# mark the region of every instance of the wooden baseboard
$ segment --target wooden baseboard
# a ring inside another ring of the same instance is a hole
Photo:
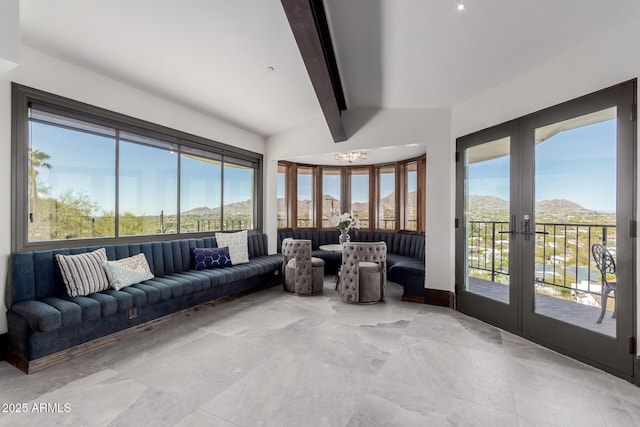
[[[401,299],[403,301],[407,302],[411,302],[423,304],[425,303],[425,299],[424,297],[420,297],[407,295],[403,295]]]
[[[445,307],[455,309],[456,306],[455,301],[455,293],[449,291],[433,289],[425,289],[425,294],[424,303],[427,304]]]
[[[199,311],[207,309],[268,288],[282,285],[279,278],[264,286],[254,289],[237,293],[182,310],[109,335],[43,357],[38,359],[29,361],[21,355],[11,351],[7,354],[6,361],[27,374],[30,374],[71,359],[97,350],[115,343],[123,339],[142,332],[151,330],[169,321],[178,317],[187,317]]]
[[[6,360],[7,356],[8,348],[8,335],[9,334],[5,333],[4,334],[0,334],[0,361],[5,360]]]

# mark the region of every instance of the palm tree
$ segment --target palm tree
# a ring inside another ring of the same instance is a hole
[[[29,211],[29,215],[30,221],[33,221],[33,213],[36,212],[36,204],[38,200],[38,186],[37,182],[38,172],[39,168],[51,169],[51,163],[47,162],[51,157],[45,152],[29,148],[29,170],[28,170],[31,187],[31,208]]]
[[[52,166],[46,161],[50,159],[50,157],[47,153],[34,149],[29,148],[28,153],[29,156],[28,161],[28,172],[31,185],[31,195],[34,201],[38,198],[37,192],[37,177],[39,168],[44,168],[50,170]]]

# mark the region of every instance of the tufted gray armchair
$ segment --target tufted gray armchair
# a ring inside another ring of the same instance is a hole
[[[350,242],[343,245],[341,276],[341,296],[343,301],[349,303],[375,303],[384,300],[386,281],[386,263],[387,247],[385,242],[370,243],[366,242]]]
[[[302,240],[287,238],[282,241],[283,269],[283,286],[285,291],[297,295],[316,295],[322,293],[324,282],[324,260],[319,258],[311,257],[312,244],[310,240]]]

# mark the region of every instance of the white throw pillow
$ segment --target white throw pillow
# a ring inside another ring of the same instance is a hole
[[[113,261],[104,261],[103,265],[111,286],[114,290],[119,290],[125,287],[147,280],[154,278],[144,254],[141,253],[134,256]]]
[[[248,249],[248,234],[246,229],[242,231],[233,233],[215,233],[218,248],[228,247],[231,259],[232,265],[247,263],[249,262]]]
[[[73,297],[84,296],[104,290],[109,289],[109,282],[102,265],[107,260],[105,248],[101,248],[92,252],[74,255],[68,255],[56,254],[55,256],[58,264],[69,296]]]

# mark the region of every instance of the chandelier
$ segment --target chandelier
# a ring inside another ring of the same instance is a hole
[[[355,161],[367,159],[367,153],[359,151],[352,151],[354,152],[340,153],[336,154],[335,157],[336,160],[347,161],[345,162],[351,163]]]

